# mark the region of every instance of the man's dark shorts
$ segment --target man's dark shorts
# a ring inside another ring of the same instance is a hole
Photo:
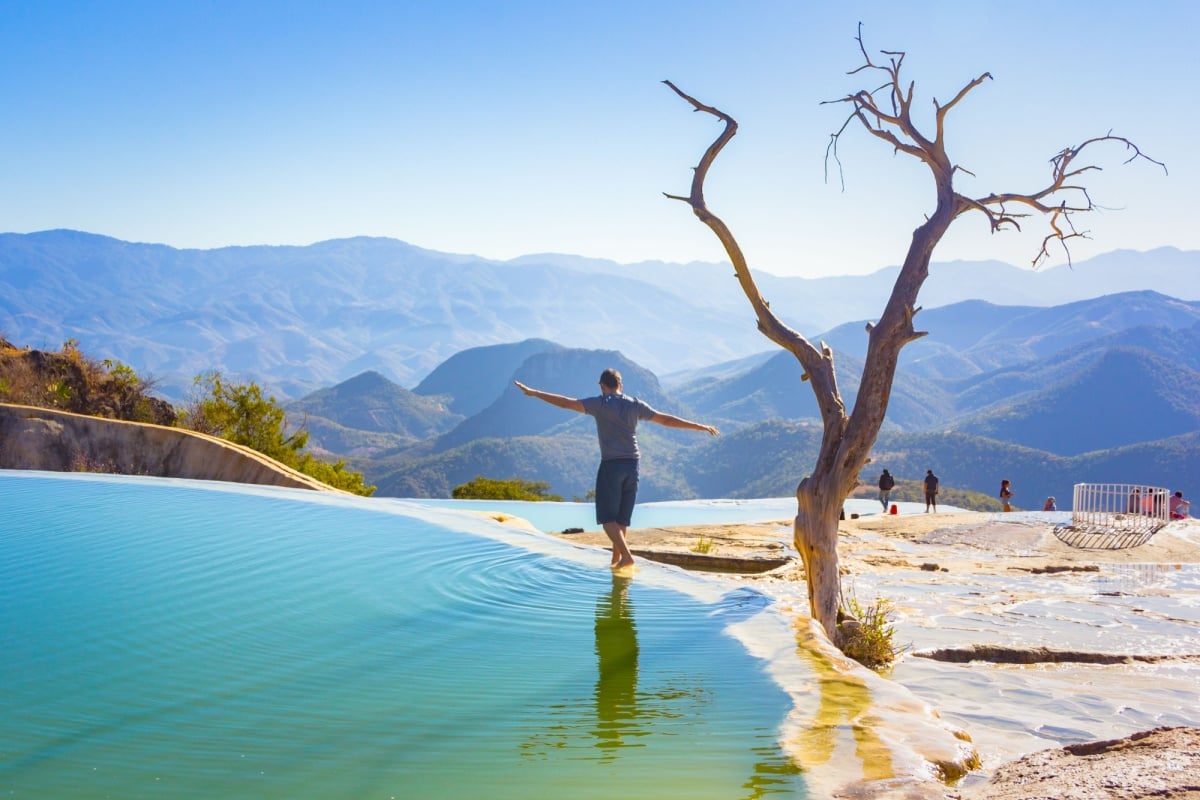
[[[596,522],[601,525],[609,522],[616,522],[625,526],[630,526],[638,488],[638,459],[614,459],[601,461],[597,474],[595,494]]]

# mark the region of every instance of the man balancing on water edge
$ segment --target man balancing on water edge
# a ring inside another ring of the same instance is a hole
[[[561,408],[587,414],[595,418],[602,460],[596,476],[595,497],[596,519],[612,543],[612,569],[622,569],[633,566],[634,560],[626,539],[637,494],[639,453],[636,434],[637,423],[641,420],[647,420],[666,427],[704,431],[716,437],[718,429],[657,411],[643,401],[622,394],[621,374],[616,370],[607,368],[599,378],[601,396],[578,399],[536,390],[514,380],[515,385],[528,396],[534,397]]]

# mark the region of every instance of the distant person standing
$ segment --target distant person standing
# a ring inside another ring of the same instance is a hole
[[[634,562],[626,537],[636,499],[639,477],[639,450],[636,435],[639,420],[647,420],[666,427],[703,431],[715,436],[720,432],[715,426],[705,425],[660,412],[641,400],[622,394],[621,374],[616,369],[605,369],[599,379],[601,395],[580,399],[536,390],[514,380],[515,385],[528,396],[535,397],[560,408],[590,415],[595,419],[601,455],[595,489],[596,520],[603,528],[613,546],[611,568],[620,569],[632,566]]]
[[[888,509],[888,505],[890,492],[894,487],[895,483],[894,479],[887,469],[883,469],[878,481],[879,494],[879,498],[885,513]]]
[[[1009,479],[1002,479],[1000,488],[999,497],[1002,504],[1002,510],[1009,513],[1012,509],[1010,500],[1014,493],[1011,487],[1011,483]]]
[[[939,489],[939,480],[935,474],[929,469],[924,479],[924,491],[926,507],[925,512],[929,513],[931,505],[934,513],[937,513],[937,496]]]
[[[1047,498],[1044,504],[1043,511],[1050,512],[1057,511],[1056,502],[1055,498],[1051,496]]]

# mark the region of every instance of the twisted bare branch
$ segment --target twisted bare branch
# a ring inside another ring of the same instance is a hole
[[[1077,229],[1072,216],[1098,208],[1081,180],[1087,173],[1103,169],[1097,164],[1083,161],[1081,155],[1104,143],[1120,143],[1131,153],[1124,163],[1145,160],[1166,170],[1165,165],[1142,152],[1131,140],[1111,133],[1088,139],[1078,145],[1065,148],[1051,159],[1051,179],[1045,186],[1029,192],[1001,192],[973,198],[958,194],[951,185],[954,173],[961,171],[972,174],[969,170],[950,162],[945,149],[946,121],[950,111],[960,104],[970,93],[992,77],[986,72],[964,85],[948,103],[941,104],[934,98],[934,135],[931,140],[919,130],[912,118],[913,84],[903,85],[901,75],[904,53],[897,51],[881,51],[888,59],[888,64],[879,64],[873,61],[864,43],[861,23],[856,38],[864,62],[849,74],[867,70],[881,71],[887,75],[888,83],[872,91],[861,90],[829,103],[847,103],[852,111],[840,128],[831,135],[826,151],[826,178],[829,159],[833,158],[844,186],[841,161],[838,157],[838,142],[855,119],[871,135],[888,143],[894,151],[910,155],[927,164],[934,173],[940,208],[946,207],[954,218],[969,211],[978,211],[985,216],[993,233],[1011,228],[1020,231],[1022,220],[1036,215],[1044,218],[1049,229],[1032,261],[1034,267],[1048,259],[1052,243],[1061,246],[1069,263],[1071,259],[1069,240],[1088,237],[1088,232]],[[876,96],[886,90],[890,113],[882,108]]]
[[[770,309],[770,305],[762,296],[750,271],[744,254],[732,233],[724,222],[707,207],[704,197],[704,183],[710,168],[721,151],[737,132],[737,123],[731,116],[716,108],[702,103],[681,90],[669,80],[663,80],[664,84],[692,106],[693,110],[710,114],[725,123],[722,132],[708,147],[694,171],[690,194],[686,197],[664,193],[666,197],[688,203],[697,217],[717,235],[734,267],[736,276],[756,315],[758,329],[769,339],[795,355],[804,370],[804,378],[811,380],[814,393],[826,425],[840,426],[845,418],[845,409],[837,388],[832,351],[815,347],[801,334],[788,326]]]

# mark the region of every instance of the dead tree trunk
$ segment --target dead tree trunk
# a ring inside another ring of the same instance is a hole
[[[888,65],[874,65],[862,44],[861,31],[858,40],[864,63],[856,72],[879,70],[887,75],[887,83],[875,92],[861,91],[834,102],[849,103],[852,113],[831,140],[829,152],[836,158],[836,142],[855,119],[871,134],[889,143],[895,150],[921,160],[929,169],[936,195],[936,208],[915,231],[887,305],[876,324],[867,326],[869,344],[854,409],[848,414],[837,386],[832,350],[822,342],[818,348],[775,316],[758,289],[738,243],[723,221],[708,209],[703,194],[705,178],[716,157],[738,131],[734,118],[685,94],[668,80],[664,83],[696,109],[722,120],[725,128],[706,151],[695,170],[689,196],[666,195],[689,204],[696,216],[716,234],[733,264],[737,280],[755,312],[759,330],[772,341],[793,353],[803,368],[802,380],[811,384],[823,421],[823,437],[813,472],[797,485],[797,512],[794,522],[794,541],[805,567],[811,613],[837,646],[843,644],[837,623],[840,594],[837,542],[838,522],[844,498],[854,489],[884,421],[901,348],[924,335],[913,326],[919,292],[928,275],[934,249],[957,216],[974,209],[985,214],[994,232],[1009,226],[1019,229],[1018,218],[1036,213],[1048,216],[1051,228],[1034,263],[1047,256],[1047,245],[1056,240],[1065,247],[1068,239],[1084,235],[1070,225],[1071,214],[1093,208],[1085,187],[1071,182],[1097,166],[1075,166],[1076,158],[1087,145],[1107,141],[1122,143],[1134,154],[1127,159],[1147,158],[1128,140],[1110,135],[1090,139],[1076,147],[1065,149],[1052,160],[1052,179],[1046,187],[1029,194],[993,194],[976,200],[957,194],[952,183],[957,168],[947,156],[943,137],[946,114],[968,94],[991,76],[987,72],[969,83],[944,107],[934,100],[935,133],[931,139],[919,132],[911,117],[913,86],[904,87],[899,78],[904,53],[886,53]],[[887,111],[877,104],[875,93],[886,94]],[[1024,213],[1007,210],[1014,205]]]

